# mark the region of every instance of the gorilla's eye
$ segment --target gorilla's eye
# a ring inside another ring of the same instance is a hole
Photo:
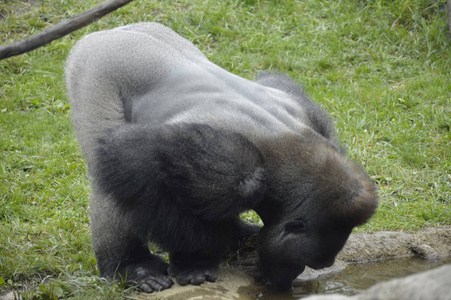
[[[302,233],[306,232],[307,228],[307,226],[305,222],[299,219],[295,219],[295,220],[288,222],[285,226],[285,230],[289,233]]]

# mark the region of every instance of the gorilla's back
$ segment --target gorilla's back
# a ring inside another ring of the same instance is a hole
[[[207,61],[200,63],[190,63],[176,69],[152,86],[148,92],[137,96],[133,101],[131,122],[156,124],[167,123],[204,123],[216,128],[229,129],[247,136],[251,133],[255,135],[264,135],[279,134],[285,131],[297,131],[306,126],[300,120],[306,120],[301,107],[285,93],[276,89],[265,87],[255,82],[234,75]]]
[[[77,132],[90,132],[78,137],[89,166],[91,144],[95,142],[105,129],[128,122],[156,124],[167,123],[202,123],[239,132],[253,140],[260,135],[270,135],[288,131],[298,132],[302,128],[309,125],[309,121],[298,100],[283,91],[265,86],[229,73],[211,62],[191,43],[163,25],[156,23],[139,23],[110,30],[93,33],[80,40],[71,52],[67,63],[66,74],[69,96],[73,110],[72,118]]]

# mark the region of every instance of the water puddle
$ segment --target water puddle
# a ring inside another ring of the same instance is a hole
[[[436,261],[429,261],[419,258],[410,258],[403,258],[393,259],[361,264],[349,264],[340,272],[334,275],[324,278],[319,277],[315,280],[307,281],[296,280],[293,284],[294,288],[291,292],[283,293],[272,291],[268,289],[263,290],[256,299],[260,300],[288,300],[299,299],[314,294],[327,294],[336,293],[346,295],[353,295],[365,290],[379,282],[401,277],[435,268],[448,263],[451,263],[451,259]]]

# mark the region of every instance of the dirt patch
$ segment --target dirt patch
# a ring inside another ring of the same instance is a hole
[[[352,234],[343,250],[339,255],[336,264],[330,268],[319,270],[306,269],[299,279],[307,281],[333,275],[343,270],[347,263],[364,262],[390,258],[417,256],[428,259],[443,259],[451,257],[451,226],[436,228],[431,228],[414,233],[402,232],[391,232],[387,231],[371,233],[360,233]],[[171,289],[157,293],[139,295],[139,299],[168,299],[175,300],[182,299],[186,300],[203,299],[238,299],[242,300],[259,298],[259,294],[263,287],[263,283],[259,277],[255,265],[255,251],[244,251],[226,264],[221,265],[219,279],[214,283],[206,283],[199,286],[188,286],[182,287],[176,284]]]
[[[437,259],[451,257],[451,226],[446,227],[432,228],[414,233],[400,232],[392,232],[386,231],[371,233],[359,233],[351,235],[342,252],[338,255],[338,259],[348,262],[362,262],[397,257],[403,257],[416,255],[428,259]]]

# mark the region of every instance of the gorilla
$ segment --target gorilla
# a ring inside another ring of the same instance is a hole
[[[87,165],[92,187],[90,212],[93,247],[101,276],[135,285],[145,292],[158,291],[172,287],[172,276],[180,285],[195,284],[217,280],[219,263],[226,249],[238,240],[257,234],[258,265],[263,278],[273,286],[283,289],[291,288],[292,282],[307,266],[317,269],[332,265],[354,227],[366,222],[375,211],[378,202],[374,184],[360,167],[348,158],[334,135],[335,130],[327,115],[287,76],[275,73],[261,73],[254,82],[231,74],[208,60],[194,45],[165,26],[155,23],[138,23],[90,34],[80,40],[71,51],[66,65],[66,78],[74,126]],[[261,218],[264,224],[263,228],[241,221],[239,214],[252,208]],[[150,240],[169,254],[169,264],[148,249]]]

